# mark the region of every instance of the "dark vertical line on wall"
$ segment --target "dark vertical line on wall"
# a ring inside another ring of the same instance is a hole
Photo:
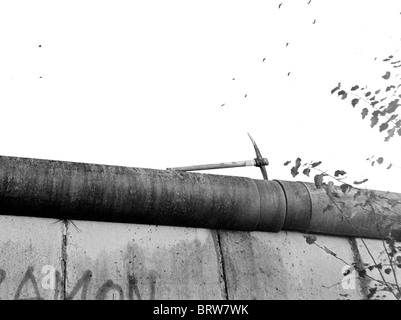
[[[225,270],[225,264],[224,257],[221,244],[220,230],[212,230],[212,235],[214,243],[220,271],[220,279],[222,290],[223,300],[228,300],[229,296],[228,298],[227,282]]]
[[[67,296],[67,248],[68,228],[68,220],[63,220],[63,227],[62,244],[61,253],[62,259],[61,263],[62,273],[62,281],[61,279],[62,287],[62,299],[65,300]]]
[[[353,254],[353,258],[355,265],[359,270],[363,270],[365,267],[358,248],[357,242],[355,238],[349,238],[349,242],[351,247],[351,250]],[[369,299],[368,297],[369,291],[368,280],[364,278],[358,277],[358,281],[360,286],[360,291],[362,295],[365,300]]]

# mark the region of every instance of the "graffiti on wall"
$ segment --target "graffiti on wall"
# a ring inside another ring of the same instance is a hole
[[[95,285],[92,283],[93,273],[91,270],[86,270],[68,293],[65,282],[60,272],[51,266],[45,266],[41,269],[44,276],[39,279],[34,275],[34,266],[29,266],[17,287],[13,296],[14,300],[43,300],[41,293],[42,290],[54,290],[53,300],[65,299],[68,300],[76,299],[87,300],[89,292],[90,285]],[[107,299],[111,296],[116,299],[123,300],[140,300],[144,299],[155,300],[155,292],[157,275],[155,271],[150,270],[147,278],[149,279],[149,288],[150,294],[145,298],[141,292],[138,281],[134,274],[127,273],[126,282],[127,284],[125,289],[120,285],[109,279],[103,282],[95,291],[93,298],[97,300],[103,300]],[[0,268],[0,295],[1,297],[2,286],[7,279],[7,272]],[[22,293],[29,290],[29,297]]]

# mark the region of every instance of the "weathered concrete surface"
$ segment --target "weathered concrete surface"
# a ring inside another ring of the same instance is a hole
[[[395,283],[392,272],[386,273],[388,259],[381,241],[364,239],[369,249],[370,255],[361,241],[329,236],[317,235],[317,240],[308,244],[303,234],[296,232],[267,233],[263,232],[219,231],[204,229],[81,221],[74,221],[75,225],[50,219],[0,216],[0,299],[133,299],[350,299],[395,299],[385,287],[377,268],[367,269],[367,276],[360,281],[352,264],[356,263],[367,268],[375,263],[382,263],[382,274],[387,282]],[[401,269],[396,266],[401,260],[400,253],[393,256],[397,278],[401,279]]]
[[[8,300],[13,299],[62,299],[62,286],[54,281],[57,273],[57,277],[59,280],[62,270],[62,245],[63,223],[56,220],[36,218],[27,218],[11,216],[0,216],[0,299]]]
[[[366,271],[365,282],[367,289],[369,299],[391,300],[395,300],[395,294],[397,294],[396,283],[401,284],[401,253],[399,252],[392,255],[389,245],[386,241],[367,239],[362,240],[357,239],[358,250],[359,252]],[[389,287],[386,282],[390,285],[390,287],[395,289],[393,295],[390,291]],[[400,248],[401,243],[395,242],[394,246]],[[375,266],[380,264],[382,266],[380,270]],[[393,265],[393,269],[390,264],[390,258]]]
[[[239,232],[220,231],[220,236],[228,295],[228,299],[363,299],[363,294],[358,286],[354,289],[343,289],[342,282],[344,277],[343,268],[347,265],[314,244],[308,244],[302,233],[292,232],[269,233],[255,232]],[[346,262],[350,264],[354,261],[354,256],[348,239],[318,235],[316,243],[334,252]]]
[[[74,221],[79,230],[70,224],[67,233],[67,279],[66,294],[69,299],[206,299],[225,299],[225,291],[220,260],[220,254],[216,232],[204,229],[109,223]]]

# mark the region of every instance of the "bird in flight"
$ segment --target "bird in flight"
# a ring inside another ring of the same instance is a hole
[[[316,22],[316,19],[314,19],[313,24],[317,23]]]
[[[231,79],[234,80],[235,80],[235,78]]]
[[[266,59],[267,58],[263,58],[262,62],[264,62]]]
[[[289,43],[287,41],[286,46],[287,47],[288,47]]]
[[[280,9],[282,4],[284,3],[280,3],[278,7]]]
[[[312,0],[308,0],[310,1],[306,4],[310,4]]]
[[[288,72],[287,76],[289,76],[291,73],[292,72]]]
[[[247,95],[246,93],[244,97],[245,97],[246,99]]]
[[[224,106],[226,104],[224,103],[220,106]]]

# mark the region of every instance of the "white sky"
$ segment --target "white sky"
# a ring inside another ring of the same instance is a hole
[[[169,167],[251,159],[256,156],[246,132],[250,132],[264,156],[270,161],[267,171],[271,179],[292,180],[289,167],[284,167],[283,162],[300,157],[306,161],[323,160],[322,168],[332,172],[337,169],[347,170],[350,182],[369,177],[368,188],[401,192],[401,141],[398,137],[387,143],[383,142],[384,136],[366,120],[362,121],[359,111],[329,92],[341,81],[346,86],[376,84],[386,67],[376,61],[396,52],[401,43],[401,4],[400,0],[388,1],[325,0],[267,1],[236,0],[104,1],[22,1],[0,1],[0,83],[1,133],[0,154],[5,155],[161,169]],[[262,178],[258,167],[208,171],[212,173]],[[385,165],[372,167],[365,159],[373,155],[385,157]],[[385,169],[387,162],[398,164],[400,168]],[[297,176],[297,180],[310,181],[307,177]]]

